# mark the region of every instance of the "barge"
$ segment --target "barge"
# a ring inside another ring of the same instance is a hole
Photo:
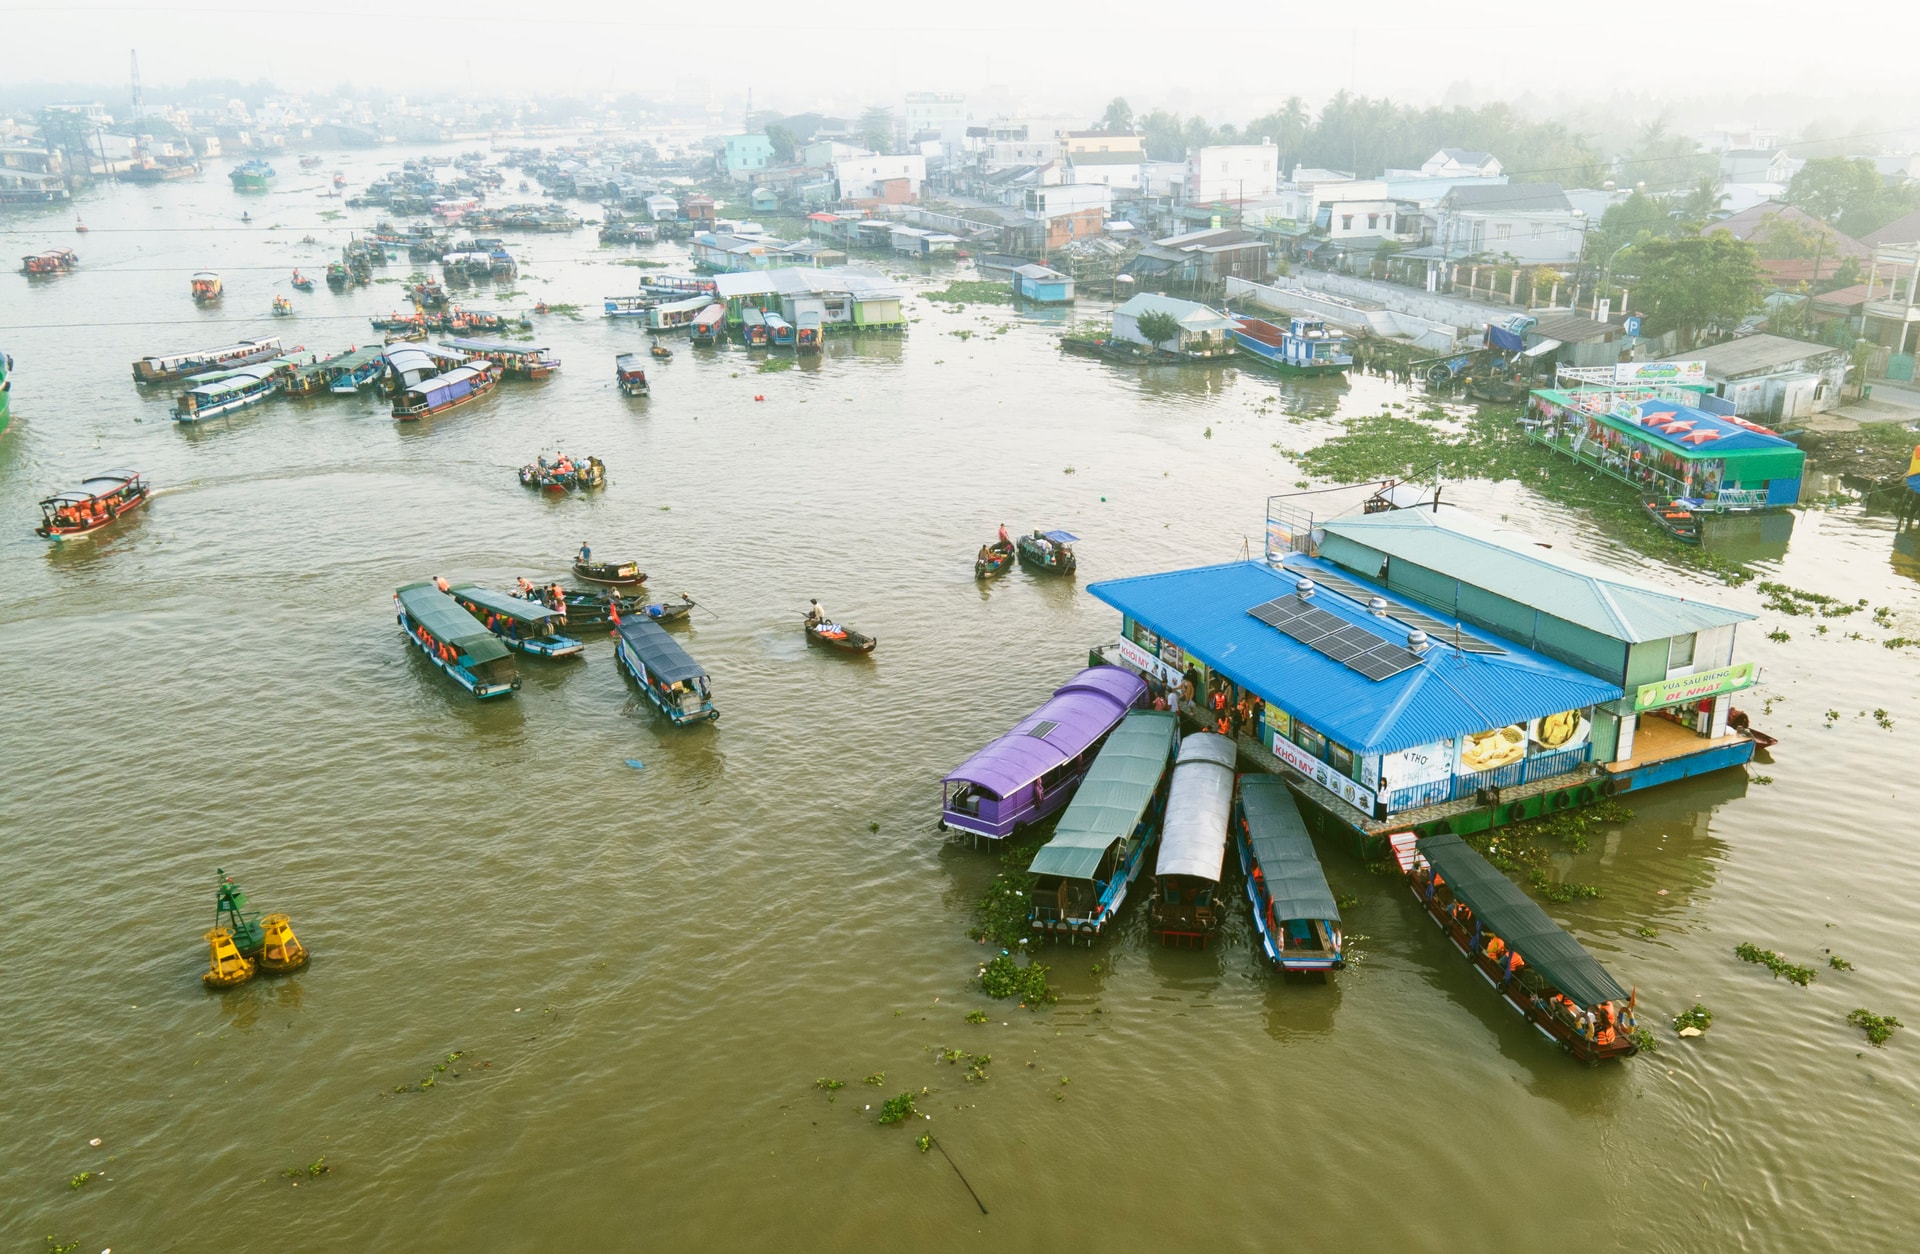
[[[1319,318],[1297,316],[1290,318],[1286,328],[1256,317],[1237,315],[1230,335],[1244,354],[1263,364],[1291,373],[1314,375],[1342,374],[1351,369],[1350,338],[1330,328]]]

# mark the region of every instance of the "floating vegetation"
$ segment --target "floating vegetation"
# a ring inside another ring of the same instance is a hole
[[[1847,1017],[1848,1024],[1865,1030],[1869,1043],[1877,1047],[1882,1047],[1891,1037],[1896,1029],[1905,1026],[1896,1017],[1878,1015],[1861,1008],[1850,1012]]]
[[[1076,473],[1076,469],[1072,465],[1068,465],[1063,469],[1063,473],[1067,475],[1071,475]]]
[[[966,1022],[972,1024],[985,1024],[988,1020],[988,1016],[984,1011],[976,1009],[968,1012],[965,1018]]]
[[[424,1091],[435,1087],[437,1075],[448,1072],[449,1067],[465,1056],[465,1051],[456,1050],[445,1056],[444,1060],[434,1065],[431,1072],[416,1083],[396,1085],[392,1091],[397,1094],[412,1091]],[[544,1013],[549,1014],[553,1013],[553,1007],[548,1007]],[[453,1078],[459,1078],[459,1073],[454,1073]]]
[[[877,1122],[883,1125],[897,1124],[918,1113],[915,1107],[913,1093],[902,1093],[894,1097],[888,1099],[883,1103]]]
[[[1892,731],[1895,722],[1884,708],[1877,708],[1871,713],[1874,720],[1882,729]]]
[[[1597,886],[1573,881],[1555,881],[1544,868],[1536,867],[1529,872],[1529,883],[1549,901],[1562,904],[1581,899],[1599,898],[1603,895]]]
[[[931,1136],[927,1134],[923,1134],[915,1138],[915,1146],[924,1154],[930,1151],[932,1144]]]
[[[818,1089],[828,1093],[830,1102],[834,1100],[834,1095],[840,1089],[845,1087],[845,1082],[838,1079],[826,1077],[821,1077],[816,1079],[814,1086]]]
[[[1920,644],[1920,640],[1911,639],[1903,636],[1895,636],[1882,641],[1882,646],[1890,650],[1895,650],[1913,645]]]
[[[1057,995],[1047,981],[1048,967],[1033,960],[1023,966],[1010,955],[1002,954],[981,966],[977,978],[982,989],[988,996],[1000,999],[1017,997],[1023,1006],[1033,1010],[1057,1000]]]
[[[1350,910],[1356,908],[1360,902],[1360,898],[1352,894],[1341,894],[1336,897],[1336,908],[1342,911]]]
[[[797,359],[792,357],[774,357],[760,363],[756,366],[757,373],[776,373],[793,368],[797,363]]]
[[[1839,719],[1840,715],[1839,710],[1829,708],[1824,714],[1824,724],[1828,729]]]
[[[1788,631],[1778,628],[1770,630],[1767,634],[1767,638],[1772,641],[1782,643],[1790,641],[1792,637]]]
[[[667,266],[668,262],[639,258],[622,258],[616,264],[640,268],[663,268]]]
[[[997,874],[975,906],[973,927],[968,934],[975,940],[1011,949],[1030,933],[1028,892],[1031,878],[1024,872],[1004,871]]]
[[[884,1085],[885,1081],[885,1071],[880,1071],[869,1075],[864,1078],[863,1082],[868,1085],[876,1087]]]
[[[1764,774],[1759,774],[1751,777],[1752,782],[1759,785],[1770,785],[1774,782],[1774,778],[1770,775]]]
[[[1696,1003],[1691,1009],[1673,1018],[1673,1025],[1676,1031],[1683,1034],[1690,1029],[1697,1033],[1705,1033],[1713,1024],[1713,1013],[1701,1004]]]
[[[344,210],[327,209],[320,212],[319,217],[324,221],[335,221],[345,217]]]
[[[946,303],[976,302],[992,304],[1011,305],[1014,301],[1011,285],[983,280],[953,280],[944,288],[924,293],[928,300]]]
[[[99,1178],[98,1174],[90,1171],[82,1171],[70,1178],[69,1185],[71,1190],[79,1190],[94,1180]]]
[[[575,321],[581,321],[580,308],[577,304],[547,304],[547,313],[567,317]]]
[[[303,1167],[297,1166],[283,1169],[281,1176],[286,1179],[297,1180],[302,1177],[317,1178],[331,1172],[331,1168],[327,1163],[324,1155]]]
[[[1630,1036],[1639,1051],[1649,1053],[1657,1052],[1658,1048],[1657,1040],[1651,1030],[1643,1028],[1635,1028]]]
[[[1657,938],[1660,934],[1658,928],[1651,925],[1641,925],[1636,930],[1637,934],[1644,939],[1652,939]]]
[[[1203,438],[1211,439],[1213,434],[1211,426],[1207,426],[1203,432]]]
[[[1833,597],[1806,591],[1772,581],[1762,581],[1755,586],[1768,597],[1764,604],[1766,609],[1791,616],[1814,615],[1831,618],[1854,614],[1867,607],[1865,598],[1855,602],[1843,602]]]
[[[1854,969],[1850,962],[1837,954],[1829,954],[1828,964],[1831,969],[1838,971],[1850,971]]]
[[[1775,978],[1785,977],[1791,982],[1803,987],[1808,986],[1816,976],[1811,968],[1791,963],[1782,955],[1770,949],[1761,949],[1746,941],[1735,947],[1736,956],[1744,961],[1766,966]]]
[[[951,336],[958,338],[964,341],[970,339],[974,333],[971,329],[958,329],[948,332]]]
[[[62,1242],[55,1235],[49,1234],[45,1237],[47,1254],[72,1254],[79,1249],[80,1243],[78,1239]]]

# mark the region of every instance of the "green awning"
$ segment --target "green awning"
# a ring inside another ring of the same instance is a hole
[[[1340,914],[1296,802],[1284,779],[1273,775],[1249,775],[1241,781],[1241,802],[1254,861],[1261,871],[1278,920],[1339,920]]]
[[[1445,834],[1417,840],[1416,848],[1432,865],[1455,895],[1475,912],[1483,928],[1502,938],[1528,965],[1583,1008],[1590,1008],[1611,1000],[1625,1001],[1628,995],[1595,958],[1514,883],[1455,834]]]
[[[1128,714],[1107,739],[1057,824],[1052,840],[1039,850],[1029,867],[1030,873],[1074,879],[1091,879],[1108,847],[1130,835],[1144,816],[1173,755],[1178,722],[1172,713],[1146,711]]]
[[[452,593],[457,599],[470,602],[497,615],[536,626],[561,617],[559,613],[542,604],[512,596],[500,591],[473,584],[453,585]]]
[[[467,657],[468,664],[480,664],[510,656],[509,649],[449,596],[428,581],[401,586],[395,592],[407,614],[436,639],[457,649]]]

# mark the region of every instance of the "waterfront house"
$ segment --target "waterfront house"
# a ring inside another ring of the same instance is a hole
[[[738,324],[746,307],[778,310],[788,322],[798,327],[814,317],[823,329],[904,329],[903,290],[877,273],[853,267],[794,268],[784,267],[753,273],[731,273],[715,276],[716,292],[728,305],[730,322]]]
[[[1234,318],[1202,304],[1151,293],[1139,293],[1116,309],[1112,316],[1112,332],[1115,339],[1194,357],[1232,356],[1235,344],[1230,333],[1235,325]],[[1174,318],[1180,329],[1175,340],[1159,343],[1149,340],[1139,329],[1138,318],[1149,313],[1164,313]]]
[[[1705,383],[1732,406],[1731,412],[1742,417],[1784,421],[1834,409],[1839,403],[1850,360],[1846,349],[1768,334],[1758,334],[1741,337],[1672,357],[1667,361],[1696,360],[1705,362]]]
[[[1143,247],[1121,271],[1146,285],[1174,287],[1218,287],[1229,277],[1264,283],[1273,276],[1272,243],[1262,235],[1230,226],[1192,231],[1158,239]]]
[[[720,172],[737,182],[749,182],[755,172],[766,169],[773,161],[773,144],[765,132],[725,136],[719,158]]]
[[[1920,334],[1915,334],[1915,324],[1920,322],[1920,242],[1879,244],[1875,247],[1869,267],[1861,309],[1860,332],[1863,337],[1905,356],[1920,348]],[[1909,356],[1904,367],[1904,378],[1909,381],[1914,377]]]
[[[924,156],[913,154],[897,156],[870,155],[837,160],[832,166],[842,202],[872,201],[893,204],[902,204],[917,201],[926,178],[926,164]]]
[[[1223,201],[1236,201],[1272,197],[1278,187],[1279,149],[1269,140],[1258,144],[1205,146],[1189,150],[1186,191],[1189,201],[1196,204]]]
[[[648,218],[653,221],[671,221],[679,215],[679,206],[673,197],[660,193],[646,195],[641,205]]]
[[[1069,275],[1042,265],[1026,264],[1012,269],[1012,281],[1014,293],[1020,299],[1041,304],[1071,304],[1075,298],[1074,279]]]
[[[1446,260],[1480,257],[1509,258],[1522,264],[1572,264],[1580,259],[1584,238],[1585,218],[1574,209],[1557,183],[1510,183],[1456,186],[1443,197],[1432,212],[1433,242]]]

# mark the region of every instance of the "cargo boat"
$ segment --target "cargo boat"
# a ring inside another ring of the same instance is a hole
[[[995,840],[1005,839],[1019,828],[1047,818],[1065,807],[1104,741],[1129,711],[1143,705],[1148,687],[1144,679],[1120,667],[1095,666],[1083,670],[1010,731],[978,751],[943,779],[940,829]]]
[[[42,522],[34,531],[44,538],[56,541],[83,537],[108,525],[123,515],[146,503],[152,492],[140,471],[112,470],[88,478],[77,487],[41,501]]]
[[[265,190],[276,175],[274,168],[263,160],[253,159],[244,162],[228,173],[234,189],[247,191]]]
[[[433,663],[479,699],[509,696],[521,685],[509,648],[446,593],[441,592],[432,582],[418,582],[400,586],[393,595],[397,620],[414,645]]]
[[[461,366],[424,380],[403,391],[394,398],[392,414],[396,420],[413,421],[441,414],[484,396],[493,390],[499,378],[490,362],[476,366]]]
[[[279,356],[283,350],[278,336],[246,340],[214,349],[164,356],[148,356],[132,363],[133,379],[139,384],[158,384],[175,382],[209,370],[237,368]]]
[[[1289,372],[1313,375],[1340,374],[1350,369],[1353,359],[1347,350],[1350,340],[1343,334],[1329,329],[1322,319],[1293,316],[1285,328],[1259,318],[1236,315],[1236,324],[1231,330],[1231,335],[1242,351],[1263,363]]]

